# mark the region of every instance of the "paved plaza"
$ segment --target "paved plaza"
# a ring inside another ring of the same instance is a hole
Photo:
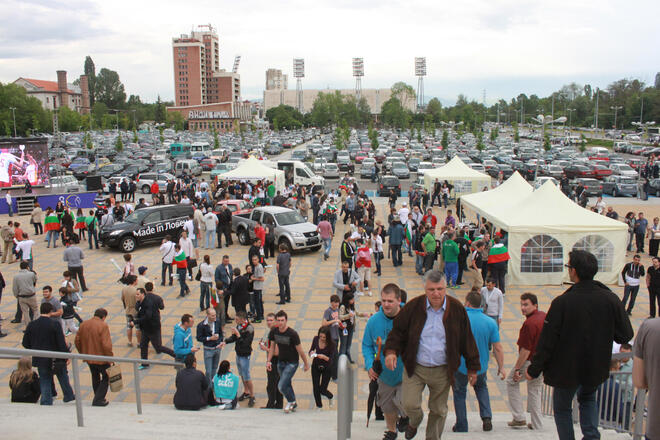
[[[292,302],[284,307],[289,316],[289,325],[300,332],[304,350],[308,350],[312,340],[321,324],[323,311],[328,307],[330,295],[334,293],[332,282],[333,275],[339,267],[339,247],[343,234],[349,228],[339,221],[329,261],[323,261],[322,252],[294,254],[291,280]],[[139,350],[136,346],[128,347],[125,333],[125,318],[120,299],[121,285],[117,281],[121,275],[112,263],[113,258],[121,268],[123,261],[120,251],[108,249],[88,250],[86,241],[83,248],[86,257],[84,261],[86,280],[90,289],[80,303],[82,319],[89,319],[96,308],[105,307],[109,313],[107,320],[110,327],[115,355],[138,358]],[[184,299],[177,299],[178,287],[176,283],[171,287],[160,287],[160,256],[157,245],[137,249],[134,255],[135,268],[143,265],[149,268],[147,275],[156,284],[156,292],[164,298],[165,306],[162,315],[164,344],[171,347],[173,328],[184,312],[193,314],[196,323],[205,318],[199,311],[199,282],[188,281],[193,293]],[[523,320],[519,308],[519,296],[524,292],[533,292],[539,296],[540,310],[546,311],[552,299],[565,290],[566,286],[515,286],[507,289],[501,333],[505,354],[505,366],[508,371],[513,365],[517,356],[516,339]],[[47,250],[43,235],[37,237],[34,252],[34,268],[38,275],[38,296],[44,284],[58,286],[66,266],[62,260],[63,246]],[[143,402],[171,405],[175,387],[175,372],[173,368],[156,366],[142,372]],[[387,283],[396,282],[413,297],[423,293],[422,278],[415,274],[413,258],[404,256],[404,266],[393,268],[390,259],[383,260],[383,276],[372,276],[372,290],[377,293]],[[9,323],[15,313],[16,301],[11,292],[12,278],[18,270],[18,264],[0,265],[0,269],[7,283],[0,308],[3,330],[10,335],[0,341],[1,346],[21,347],[22,325]],[[267,334],[265,323],[255,324],[256,331],[252,359],[252,372],[257,400],[256,407],[266,404],[266,353],[258,350],[258,340]],[[229,248],[208,250],[200,249],[200,256],[209,253],[213,265],[219,264],[222,255],[228,254],[234,267],[244,267],[247,262],[248,247],[235,244]],[[496,378],[496,363],[492,359],[488,376],[492,408],[496,412],[507,412],[505,383]],[[310,374],[299,370],[294,377],[294,385],[300,409],[314,407]],[[267,270],[264,300],[266,313],[277,311],[277,279],[274,267]],[[108,393],[110,402],[133,402],[132,372],[123,364],[125,389],[118,393]],[[648,315],[648,296],[646,288],[642,288],[632,317],[633,327],[637,328]],[[358,409],[365,409],[368,392],[368,378],[360,355],[359,360]],[[9,397],[8,379],[16,361],[0,360],[0,399]],[[88,407],[91,403],[91,385],[87,367],[83,367],[81,376],[84,386],[83,399]],[[371,312],[378,297],[361,297],[358,302],[359,312]],[[358,354],[360,349],[361,333],[367,319],[360,319],[353,344]],[[647,218],[660,214],[659,204],[636,206],[647,212]],[[620,215],[624,215],[635,201],[630,198],[615,206]],[[385,199],[377,199],[377,216],[385,222]],[[463,301],[468,289],[463,286],[448,293]],[[222,351],[222,357],[234,362],[235,356],[232,344]],[[472,392],[468,392],[468,412],[478,409]],[[32,232],[27,216],[19,218],[26,232]],[[150,346],[150,358],[170,360],[168,356],[155,354]],[[623,287],[611,286],[618,295],[622,297]],[[444,218],[444,211],[433,208],[438,218]],[[642,258],[644,265],[650,264],[648,254]],[[330,389],[334,394],[337,385],[331,383]],[[3,223],[8,220],[8,216],[2,216]],[[199,367],[204,369],[199,355]],[[447,424],[453,421],[451,413]]]

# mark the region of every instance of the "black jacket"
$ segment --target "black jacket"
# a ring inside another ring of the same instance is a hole
[[[22,345],[27,349],[51,351],[64,352],[69,352],[60,323],[58,321],[46,316],[42,316],[37,319],[29,323],[23,337]],[[48,367],[52,365],[52,358],[32,357],[32,365],[36,367]]]
[[[235,351],[238,356],[250,356],[252,352],[252,344],[254,337],[254,329],[250,323],[244,328],[239,328],[239,337],[232,333],[232,335],[224,340],[226,344],[235,343]]]
[[[175,407],[180,410],[198,410],[206,406],[208,402],[209,384],[205,375],[200,371],[193,368],[184,368],[177,373],[175,381],[176,389],[173,401]]]
[[[11,402],[22,403],[36,403],[39,399],[41,392],[38,373],[33,372],[31,382],[24,381],[16,384],[13,388],[10,383],[11,393]]]
[[[625,283],[626,277],[625,278],[627,272],[630,277],[636,278],[635,277],[640,279],[640,282],[644,280],[641,279],[645,276],[645,270],[643,265],[641,264],[638,265],[637,269],[635,269],[633,263],[629,262],[630,263],[625,264],[621,273],[622,278]]]
[[[222,342],[223,338],[222,330],[221,325],[221,321],[217,319],[214,331],[212,331],[211,326],[204,320],[198,323],[196,330],[196,338],[198,342],[202,343],[205,347],[210,348],[214,348]],[[208,338],[213,336],[214,334],[219,336],[217,340],[208,340]]]
[[[609,377],[609,373],[613,341],[620,344],[629,342],[633,337],[633,331],[630,321],[618,296],[603,284],[597,281],[590,280],[578,282],[552,301],[537,345],[536,352],[528,369],[529,374],[534,378],[544,373],[544,381],[547,385],[563,388],[571,388],[580,385],[587,387],[596,387]]]
[[[160,310],[164,309],[164,304],[161,297],[153,293],[149,293],[145,296],[143,301],[136,304],[137,314],[137,318],[134,320],[141,330],[148,332],[160,329],[161,325]]]
[[[235,308],[239,308],[248,304],[249,302],[249,281],[246,275],[242,275],[235,278],[231,286],[230,290],[231,294],[232,304]]]

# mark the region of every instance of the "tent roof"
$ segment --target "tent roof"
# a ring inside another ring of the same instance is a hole
[[[273,179],[277,177],[283,179],[284,172],[280,170],[268,167],[262,163],[257,159],[253,157],[250,157],[244,161],[236,168],[220,175],[222,178],[231,179],[262,179],[266,178]]]
[[[484,212],[502,205],[507,205],[522,198],[526,197],[533,192],[532,186],[516,171],[505,181],[497,187],[488,191],[484,191],[466,195],[461,197],[461,203],[466,206],[474,210],[478,210]]]
[[[441,178],[449,180],[461,180],[459,179],[472,180],[479,179],[489,181],[490,183],[491,177],[488,175],[475,170],[474,170],[465,164],[458,156],[454,156],[448,163],[438,168],[426,170],[425,174],[432,178]]]
[[[521,232],[525,231],[534,232],[595,232],[627,230],[627,225],[622,222],[603,216],[583,208],[566,197],[556,185],[549,181],[525,197],[512,199],[512,203],[500,205],[488,211],[483,210],[487,218],[510,232]]]

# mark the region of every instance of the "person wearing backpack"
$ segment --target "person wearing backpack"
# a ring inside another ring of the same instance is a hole
[[[367,242],[360,238],[357,242],[358,248],[356,254],[356,267],[359,277],[359,291],[355,294],[360,295],[366,294],[370,296],[372,295],[369,289],[368,284],[371,278],[371,254],[372,250]],[[365,281],[367,285],[365,287]]]

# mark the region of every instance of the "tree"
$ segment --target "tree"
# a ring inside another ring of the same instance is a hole
[[[410,115],[404,108],[398,98],[392,97],[383,104],[381,112],[383,122],[385,124],[398,129],[406,129],[409,125]]]
[[[212,131],[214,142],[214,149],[218,149],[220,148],[220,144],[217,129],[216,131],[215,128]]]
[[[174,111],[167,114],[167,124],[175,129],[175,130],[180,131],[185,129],[185,120],[179,111]]]
[[[79,131],[82,124],[81,115],[77,112],[66,107],[62,106],[57,109],[58,115],[58,123],[60,131],[71,132]]]
[[[551,150],[551,146],[549,134],[548,136],[547,132],[544,136],[543,145],[545,151],[549,151]]]
[[[485,146],[483,140],[483,131],[479,131],[478,135],[477,136],[477,143],[476,147],[480,152],[484,150]]]
[[[491,141],[495,142],[496,141],[498,137],[499,131],[497,127],[495,127],[491,129],[490,136]]]
[[[161,100],[160,95],[159,94],[157,98],[156,105],[154,119],[156,123],[161,123],[165,122],[167,117],[166,114],[166,108],[164,104],[163,104]]]
[[[442,105],[440,101],[436,98],[432,98],[428,103],[426,107],[426,111],[432,118],[433,122],[440,122],[442,117]]]
[[[296,109],[287,105],[280,105],[270,109],[266,113],[266,118],[272,123],[275,130],[284,129],[293,129],[303,127],[303,115]],[[277,126],[275,123],[277,120]]]
[[[103,103],[110,108],[121,108],[124,106],[126,99],[126,95],[123,84],[121,82],[117,72],[106,68],[102,68],[95,80],[95,88],[96,100]]]
[[[96,77],[95,66],[91,56],[86,56],[84,63],[84,72],[88,79],[89,94],[90,102],[90,106],[93,106],[95,102],[95,91]]]
[[[518,143],[520,139],[518,127],[518,125],[516,121],[514,124],[514,142]]]
[[[121,136],[121,134],[119,134],[116,139],[115,144],[115,148],[117,152],[121,152],[123,149],[123,144]]]
[[[413,87],[403,82],[396,82],[391,89],[391,96],[399,100],[403,108],[408,108],[409,103],[410,103],[416,99],[416,94]]]
[[[443,148],[443,149],[447,149],[449,145],[449,141],[448,132],[446,129],[444,129],[442,135],[441,144]]]
[[[138,133],[137,135],[137,131],[134,127],[133,134],[133,141],[134,143],[138,143],[139,142]]]
[[[586,138],[584,134],[581,134],[580,139],[580,144],[579,149],[582,153],[583,152],[586,150]]]
[[[338,151],[339,150],[343,150],[345,146],[344,141],[344,131],[338,126],[337,126],[334,133],[334,143]]]

